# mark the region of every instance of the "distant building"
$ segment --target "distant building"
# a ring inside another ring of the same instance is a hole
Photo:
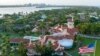
[[[0,19],[4,18],[3,17],[3,14],[0,14]]]
[[[93,12],[91,13],[88,14],[92,16],[97,16],[97,12]]]
[[[79,16],[81,20],[84,19],[85,19],[85,13],[78,13]]]

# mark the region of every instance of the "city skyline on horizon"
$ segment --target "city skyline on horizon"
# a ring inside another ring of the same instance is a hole
[[[49,5],[47,4],[54,5],[72,5],[85,6],[100,6],[100,2],[99,4],[100,0],[90,0],[92,1],[86,0],[0,0],[0,5],[22,5],[31,3],[32,4],[41,4],[41,3],[45,4]]]

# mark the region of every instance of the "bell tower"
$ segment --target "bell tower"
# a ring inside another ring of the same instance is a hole
[[[68,17],[67,21],[67,25],[69,29],[75,28],[74,27],[74,22],[73,17]]]

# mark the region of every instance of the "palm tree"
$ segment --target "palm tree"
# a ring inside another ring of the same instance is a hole
[[[1,36],[2,42],[1,47],[0,45],[1,49],[1,56],[10,56],[7,54],[11,54],[11,48],[9,40],[9,37],[7,36]]]
[[[51,43],[47,44],[49,45],[44,45],[36,44],[35,49],[36,52],[41,54],[41,56],[52,56],[52,55],[54,52],[54,50]]]
[[[42,35],[45,35],[46,27],[46,23],[42,21],[40,21],[39,24],[38,28],[41,33],[42,31]]]
[[[22,41],[18,47],[18,52],[19,56],[27,56],[26,51],[27,53],[27,50],[24,44],[24,42],[23,44]]]

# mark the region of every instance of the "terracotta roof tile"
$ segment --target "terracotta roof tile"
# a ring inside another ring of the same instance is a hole
[[[31,49],[33,49],[35,45],[34,43],[33,43],[29,45],[29,42],[26,46],[26,48]]]

